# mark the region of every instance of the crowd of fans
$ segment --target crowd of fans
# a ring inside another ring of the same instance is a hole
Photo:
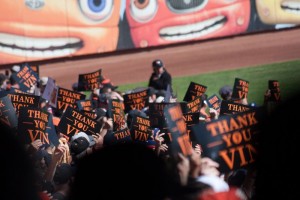
[[[218,199],[257,199],[255,187],[256,169],[241,168],[225,174],[218,171],[219,164],[210,158],[202,156],[202,147],[198,144],[194,146],[191,156],[187,157],[180,153],[176,157],[170,156],[164,137],[165,133],[152,129],[153,134],[147,144],[135,143],[130,143],[114,145],[110,144],[109,137],[113,132],[113,119],[107,115],[108,108],[106,103],[111,99],[117,99],[124,102],[123,93],[107,78],[103,78],[99,84],[99,88],[95,89],[88,98],[98,101],[94,110],[97,116],[95,120],[101,123],[101,128],[93,136],[81,131],[68,140],[58,132],[59,142],[57,146],[52,144],[45,146],[39,138],[27,145],[21,144],[14,136],[13,130],[3,129],[6,139],[1,140],[1,156],[6,163],[5,186],[1,199],[31,199],[44,200],[48,199],[59,200],[94,199],[195,199],[199,200]],[[167,90],[171,92],[171,102],[178,102],[172,91],[172,79],[161,60],[156,60],[152,62],[153,72],[148,85],[151,92],[148,102],[164,102]],[[18,88],[18,83],[12,78],[11,74],[16,73],[20,70],[20,66],[13,66],[8,74],[0,74],[0,84],[1,90],[8,90],[12,88]],[[208,107],[204,97],[199,121],[208,122],[219,117],[219,112]],[[29,93],[41,96],[48,81],[48,77],[40,77],[38,84],[34,85],[28,92]],[[59,120],[60,114],[43,99],[41,99],[40,106],[49,112],[54,116],[53,123],[58,124],[54,120]],[[134,115],[148,117],[148,113],[144,109],[131,111],[125,114],[128,127]],[[232,87],[224,86],[218,91],[221,99],[230,101],[232,93]],[[78,83],[72,84],[72,90],[77,91]],[[247,104],[247,98],[235,103]],[[268,96],[266,92],[266,103]]]

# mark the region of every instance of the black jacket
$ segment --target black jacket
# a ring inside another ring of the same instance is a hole
[[[172,79],[170,74],[165,70],[164,71],[159,78],[160,79],[154,80],[153,80],[157,75],[153,72],[149,80],[148,86],[151,87],[152,87],[157,90],[167,90],[167,86],[169,85],[172,86]]]

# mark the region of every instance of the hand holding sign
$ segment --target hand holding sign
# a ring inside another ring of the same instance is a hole
[[[103,136],[98,133],[97,132],[94,136],[93,134],[93,137],[95,141],[94,149],[97,150],[102,148],[104,143],[104,137],[106,134],[107,133],[103,134],[105,135]]]
[[[155,138],[154,138],[157,144],[157,145],[161,146],[164,141],[163,135],[164,137],[165,133],[160,133],[160,130],[158,130],[158,132],[156,134]]]
[[[54,163],[58,163],[62,160],[63,156],[67,150],[67,147],[65,145],[59,144],[55,149],[52,155],[52,162]]]
[[[32,142],[31,143],[28,148],[29,148],[29,150],[33,152],[37,152],[39,149],[43,144],[40,139],[38,139]]]

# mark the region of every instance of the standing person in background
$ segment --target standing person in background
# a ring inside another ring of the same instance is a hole
[[[148,87],[153,88],[155,91],[156,97],[161,96],[165,97],[165,96],[168,86],[169,85],[171,89],[171,94],[172,92],[172,78],[171,76],[165,68],[164,63],[159,59],[157,59],[152,62],[153,72],[149,80]]]

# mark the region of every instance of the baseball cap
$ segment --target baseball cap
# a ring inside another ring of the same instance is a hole
[[[159,59],[157,59],[153,61],[152,64],[153,67],[158,67],[159,68],[164,66],[163,62]]]
[[[42,86],[46,86],[48,81],[48,77],[41,77],[40,79],[40,83]]]
[[[90,135],[88,135],[84,132],[78,132],[80,133],[76,134],[73,136],[72,137],[70,142],[72,143],[73,142],[76,140],[80,139],[81,138],[85,138],[89,145],[89,146],[93,146],[95,143],[95,142],[92,136]]]
[[[20,69],[21,69],[19,65],[13,65],[11,69],[12,74],[13,73],[16,73],[20,71]]]

